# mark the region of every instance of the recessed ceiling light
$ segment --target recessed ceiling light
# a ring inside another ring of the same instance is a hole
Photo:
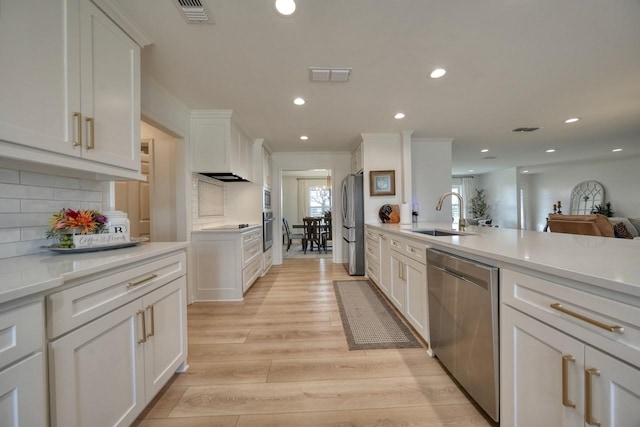
[[[580,118],[574,117],[575,118],[569,118],[563,122],[568,124],[577,122],[581,119]]]
[[[405,114],[400,112],[398,114],[397,112],[394,116],[395,119],[401,119],[405,118]]]
[[[556,151],[556,149],[547,149],[546,152],[548,153],[552,153]]]
[[[615,148],[617,149],[613,149],[612,152],[618,152],[622,151],[622,148]]]
[[[473,169],[469,169],[469,172],[473,172],[476,170]]]
[[[305,135],[301,135],[303,136],[300,136],[300,139],[304,141],[308,140],[309,138],[309,137]]]
[[[446,70],[442,68],[438,68],[436,69],[435,69],[431,72],[430,77],[435,79],[443,76],[446,74]]]
[[[483,149],[482,148],[481,153],[484,153],[489,152],[489,149]]]
[[[284,16],[289,16],[293,14],[296,10],[296,5],[294,0],[275,0],[275,5],[276,11],[280,14]]]
[[[527,170],[525,170],[520,173],[525,174],[526,174],[530,171]]]
[[[306,101],[303,98],[299,97],[298,97],[293,100],[293,102],[294,104],[299,106],[304,105]]]

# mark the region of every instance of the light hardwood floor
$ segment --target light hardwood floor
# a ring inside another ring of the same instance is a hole
[[[192,427],[305,426],[487,426],[491,425],[443,370],[437,360],[429,358],[424,349],[348,351],[333,288],[333,280],[351,280],[341,264],[334,264],[328,259],[285,259],[283,266],[273,266],[267,275],[256,282],[241,302],[196,303],[188,307],[189,352],[189,372],[176,375],[147,408],[134,425],[139,427],[174,426]]]

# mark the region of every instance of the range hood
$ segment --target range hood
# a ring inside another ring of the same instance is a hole
[[[224,182],[248,182],[250,181],[238,175],[228,172],[222,172],[218,173],[212,172],[205,173],[203,172],[198,172],[202,175]]]

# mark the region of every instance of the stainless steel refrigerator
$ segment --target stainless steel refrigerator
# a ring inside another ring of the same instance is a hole
[[[344,264],[347,271],[350,275],[365,275],[364,254],[364,213],[363,178],[362,174],[357,175],[351,174],[342,181],[342,192],[343,252],[348,261]]]

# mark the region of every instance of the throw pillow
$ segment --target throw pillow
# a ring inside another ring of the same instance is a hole
[[[640,218],[628,218],[632,225],[638,230],[640,236]]]
[[[620,238],[633,239],[633,235],[631,234],[627,228],[624,223],[620,222],[618,223],[617,223],[613,226],[615,237]]]

